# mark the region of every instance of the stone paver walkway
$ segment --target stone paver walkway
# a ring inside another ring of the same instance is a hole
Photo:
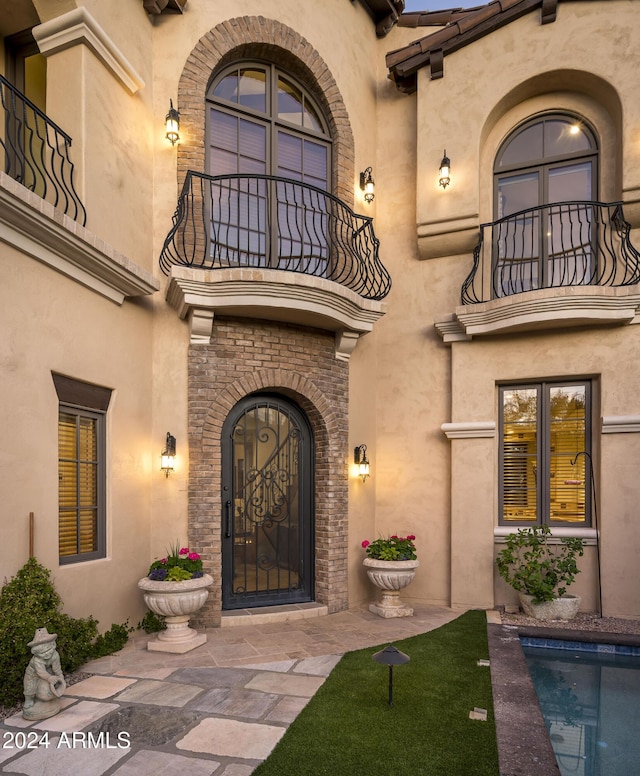
[[[83,670],[93,676],[66,688],[64,709],[55,717],[39,722],[28,722],[18,714],[1,722],[0,773],[33,776],[156,776],[184,771],[191,776],[247,776],[265,759],[346,651],[388,643],[437,628],[459,615],[447,608],[416,606],[414,617],[386,621],[362,609],[305,619],[207,630],[207,643],[182,656],[146,650],[147,636],[136,635],[118,654],[87,663]]]

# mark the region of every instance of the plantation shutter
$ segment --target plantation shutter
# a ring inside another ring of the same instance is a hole
[[[61,557],[97,551],[98,477],[99,466],[98,455],[98,418],[61,411],[59,415],[59,553]]]
[[[52,376],[61,401],[58,422],[59,514],[59,554],[61,562],[98,557],[104,555],[105,491],[104,431],[105,414],[111,395],[110,390],[57,375]]]

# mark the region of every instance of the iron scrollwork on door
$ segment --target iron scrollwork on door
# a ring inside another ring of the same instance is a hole
[[[310,507],[304,504],[309,501],[308,467],[301,467],[301,458],[310,455],[309,433],[302,416],[284,401],[273,399],[257,399],[236,416],[230,432],[230,446],[226,470],[232,481],[224,480],[234,497],[225,499],[224,524],[226,579],[230,600],[240,598],[254,602],[297,600],[298,595],[307,595],[309,569],[304,566],[310,552],[303,545],[310,543]]]

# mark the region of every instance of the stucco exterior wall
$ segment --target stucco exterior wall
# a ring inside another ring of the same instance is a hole
[[[290,341],[310,343],[304,364],[291,366],[282,352],[270,357],[289,381],[320,372],[327,386],[337,380],[340,427],[317,471],[320,479],[330,470],[337,510],[323,505],[321,596],[335,610],[367,601],[373,592],[362,568],[361,540],[394,533],[415,533],[421,566],[405,598],[419,603],[487,607],[512,601],[512,592],[495,576],[498,433],[449,440],[441,428],[446,423],[497,423],[497,386],[502,382],[578,377],[591,379],[597,388],[593,419],[603,605],[608,615],[639,615],[640,595],[632,580],[639,539],[634,512],[639,495],[633,468],[640,442],[635,422],[616,424],[615,418],[640,417],[637,318],[629,325],[545,329],[444,343],[433,323],[455,312],[481,223],[493,220],[493,160],[505,136],[526,118],[548,110],[570,111],[590,122],[600,142],[598,199],[624,202],[627,219],[640,228],[640,107],[633,54],[640,43],[636,6],[627,0],[559,3],[556,21],[541,26],[538,9],[445,57],[443,79],[430,80],[428,67],[418,71],[418,93],[402,95],[388,78],[383,55],[429,31],[397,28],[381,40],[361,3],[340,0],[304,4],[296,0],[189,0],[185,13],[148,17],[139,0],[87,1],[83,6],[103,32],[120,71],[83,39],[47,51],[47,113],[71,135],[76,184],[88,212],[87,226],[105,248],[120,251],[129,262],[160,276],[157,261],[170,228],[186,169],[204,170],[205,92],[213,71],[234,56],[267,57],[293,69],[324,109],[334,137],[332,187],[357,212],[373,216],[382,260],[394,279],[386,314],[359,341],[348,363],[334,359],[332,331],[289,328]],[[76,616],[97,615],[103,625],[139,617],[144,606],[134,583],[172,541],[201,542],[210,571],[219,570],[219,516],[208,501],[202,524],[194,482],[211,475],[215,446],[203,443],[204,425],[224,422],[217,391],[231,386],[244,358],[237,352],[222,363],[216,349],[228,334],[201,346],[190,342],[190,323],[168,305],[166,277],[157,293],[117,304],[9,246],[2,236],[3,365],[7,414],[0,472],[7,516],[1,525],[0,575],[12,575],[26,558],[28,512],[36,514],[36,555],[53,571],[68,612]],[[107,558],[60,568],[57,557],[56,402],[51,370],[114,389],[108,424]],[[577,588],[587,609],[597,606],[596,547],[589,547]],[[38,0],[33,3],[43,25],[80,9],[74,0]],[[166,479],[158,466],[167,430],[177,438],[177,469]],[[181,113],[180,143],[174,148],[165,140],[163,121],[171,100]],[[372,476],[364,483],[352,471],[353,447],[366,443]],[[207,394],[207,421],[194,431],[194,384]],[[371,165],[376,185],[375,201],[365,205],[358,174]],[[438,186],[438,166],[444,148],[451,159],[451,185],[445,190]],[[203,386],[194,355],[200,346],[215,367]],[[219,623],[219,586],[213,593],[207,624]],[[265,381],[257,387],[297,392],[291,382]],[[256,327],[255,351],[267,352],[260,338],[277,323]],[[314,412],[312,398],[300,390],[296,398]],[[207,483],[205,496],[216,498],[217,481]],[[114,591],[108,600],[94,596],[99,587]],[[233,319],[238,331],[250,325],[243,319]]]
[[[136,587],[137,577],[144,576],[150,551],[149,540],[150,523],[149,488],[151,474],[157,463],[153,448],[149,444],[151,425],[151,376],[147,365],[152,323],[145,304],[127,303],[120,307],[3,244],[0,253],[3,280],[0,296],[2,309],[13,311],[4,321],[1,352],[4,437],[0,489],[3,494],[0,567],[1,579],[12,576],[29,558],[29,513],[34,512],[34,555],[50,570],[67,612],[74,617],[96,616],[102,629],[129,617],[136,624],[144,609]],[[58,399],[51,375],[52,371],[80,380],[113,389],[107,421],[107,553],[104,559],[60,566],[58,560]]]
[[[528,117],[552,110],[571,112],[583,117],[596,131],[600,150],[598,199],[607,202],[625,200],[625,216],[635,224],[639,157],[633,127],[638,125],[635,107],[626,113],[632,98],[635,7],[630,2],[559,4],[556,21],[542,26],[538,9],[445,57],[443,79],[431,80],[428,66],[418,72],[416,148],[416,215],[419,256],[433,266],[432,275],[450,279],[447,285],[430,284],[420,302],[425,320],[441,320],[460,305],[460,288],[472,265],[471,251],[477,240],[479,223],[493,221],[493,161],[505,136]],[[623,465],[635,449],[636,433],[600,434],[602,416],[637,414],[635,353],[639,336],[637,327],[565,329],[559,319],[556,330],[480,337],[451,343],[449,356],[441,343],[431,342],[424,359],[431,364],[450,362],[450,378],[442,367],[438,385],[449,384],[451,406],[442,416],[442,422],[495,424],[495,432],[471,438],[454,438],[446,442],[450,452],[451,546],[451,605],[456,606],[488,606],[515,601],[512,591],[495,574],[493,533],[498,513],[498,383],[577,377],[592,378],[600,391],[594,424],[601,540],[601,569],[604,611],[631,616],[640,610],[637,590],[615,600],[607,588],[617,563],[630,574],[639,540],[633,529],[622,540],[618,527],[628,524],[630,482],[621,487]],[[575,590],[584,596],[583,608],[598,608],[596,548],[588,546]],[[451,184],[444,192],[437,184],[437,167],[444,147],[451,160]],[[427,455],[432,462],[438,446],[434,438]],[[447,472],[446,454],[441,454],[442,468]],[[379,331],[393,320],[394,310]],[[421,270],[411,269],[414,279]]]

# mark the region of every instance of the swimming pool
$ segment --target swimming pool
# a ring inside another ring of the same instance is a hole
[[[562,776],[632,776],[640,773],[640,648],[546,640],[523,637],[521,642]]]

